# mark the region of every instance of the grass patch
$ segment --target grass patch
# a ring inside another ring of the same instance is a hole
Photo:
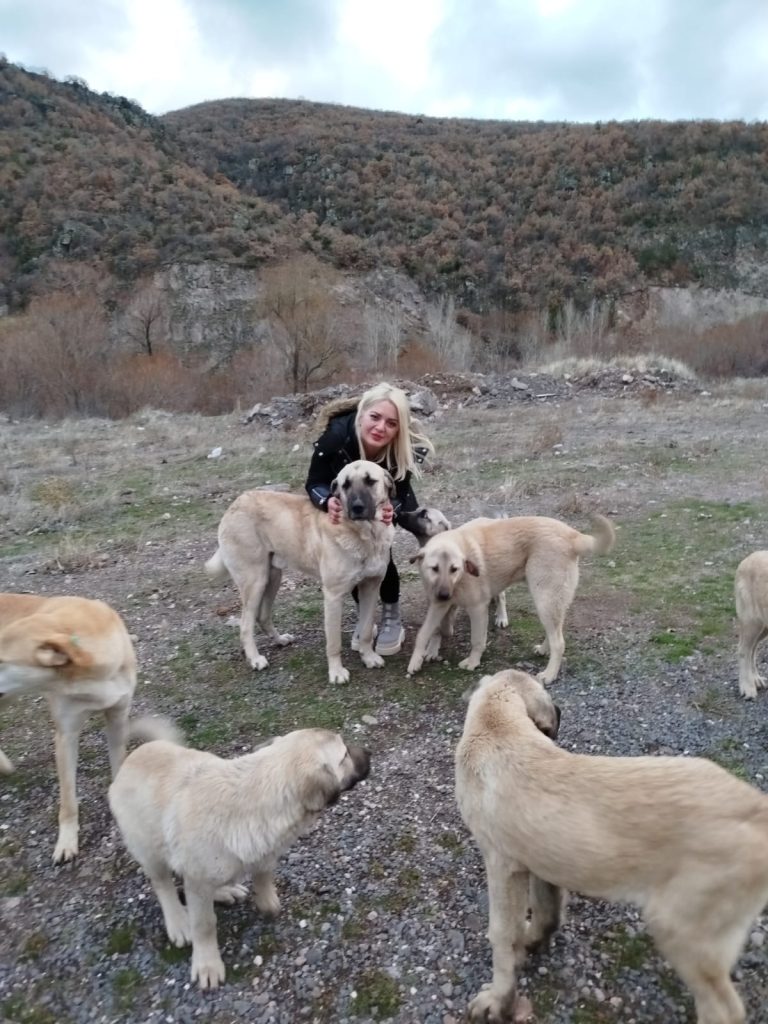
[[[120,954],[125,954],[131,951],[133,947],[135,935],[134,928],[130,925],[124,925],[113,929],[108,938],[107,943],[107,955]]]
[[[402,999],[398,986],[394,979],[384,972],[377,970],[369,970],[358,975],[354,982],[354,989],[356,996],[352,1003],[356,1015],[372,1018],[377,1021],[388,1019],[396,1015],[400,1007]]]
[[[135,999],[141,988],[142,982],[142,975],[136,968],[128,968],[118,972],[114,975],[112,984],[116,1006],[123,1011],[132,1010]]]
[[[66,1024],[61,1016],[31,1001],[28,996],[15,996],[1,1003],[3,1014],[3,1019],[14,1024]]]

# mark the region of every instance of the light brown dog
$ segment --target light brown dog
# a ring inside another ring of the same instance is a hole
[[[429,600],[426,617],[417,635],[408,670],[409,675],[418,671],[425,660],[433,660],[439,655],[442,622],[454,606],[465,608],[470,616],[471,648],[469,656],[459,663],[461,668],[472,670],[479,666],[487,641],[489,603],[514,582],[526,579],[537,613],[545,631],[545,641],[534,649],[539,654],[549,654],[548,664],[539,677],[546,684],[553,682],[559,672],[565,647],[563,628],[565,617],[575,595],[579,576],[579,556],[589,553],[604,554],[611,550],[615,541],[615,532],[611,522],[596,514],[593,518],[594,536],[581,533],[556,519],[533,516],[502,519],[479,518],[432,538],[410,562],[417,563]],[[506,606],[497,610],[497,625],[506,625]]]
[[[747,557],[738,566],[735,579],[735,601],[739,632],[738,651],[739,677],[739,691],[747,699],[756,699],[758,689],[765,688],[766,684],[757,667],[757,649],[760,642],[768,636],[768,551],[755,551]]]
[[[498,1023],[512,1015],[516,998],[516,972],[529,948],[545,940],[559,926],[560,888],[637,905],[659,947],[694,994],[698,1024],[744,1024],[744,1009],[729,977],[751,925],[768,901],[768,796],[706,759],[683,757],[608,757],[573,754],[557,747],[550,737],[556,734],[559,714],[541,684],[525,673],[510,670],[482,678],[469,703],[463,734],[456,751],[456,794],[460,812],[483,853],[487,872],[493,969],[493,982],[470,1002],[470,1017]],[[526,926],[527,908],[533,916]]]
[[[192,943],[191,979],[203,988],[216,988],[226,976],[218,945],[214,900],[233,902],[247,894],[241,879],[252,875],[256,907],[273,916],[281,908],[272,875],[279,857],[296,837],[307,831],[322,811],[369,774],[370,760],[367,750],[347,745],[341,735],[321,729],[301,729],[277,738],[249,754],[229,760],[178,745],[178,737],[144,743],[128,756],[109,790],[109,803],[127,846],[148,877],[160,903],[169,940],[176,946]],[[182,878],[186,906],[180,902],[172,874]]]
[[[60,793],[59,830],[53,858],[56,863],[73,859],[78,853],[78,808],[76,785],[79,735],[87,718],[94,712],[103,712],[111,770],[115,776],[125,756],[127,722],[136,681],[136,663],[132,643],[120,616],[104,602],[68,596],[52,597],[5,593],[0,595],[0,696],[46,695],[55,729],[55,754]],[[11,761],[0,751],[0,771],[12,771]]]
[[[383,666],[383,658],[373,650],[373,623],[380,583],[386,572],[394,531],[393,526],[382,523],[381,510],[394,494],[394,484],[389,473],[376,463],[358,459],[344,467],[332,484],[331,493],[342,501],[343,521],[334,525],[326,514],[313,506],[308,496],[255,490],[240,495],[223,515],[218,532],[219,548],[206,565],[207,573],[217,578],[228,572],[239,590],[242,606],[240,625],[241,645],[252,668],[259,670],[269,665],[267,659],[259,653],[254,636],[256,620],[268,636],[280,646],[293,642],[292,634],[279,634],[272,623],[272,608],[285,568],[292,568],[320,580],[324,599],[324,618],[329,678],[331,682],[347,682],[350,674],[341,661],[341,626],[343,598],[357,586],[359,603],[359,654],[368,668]]]

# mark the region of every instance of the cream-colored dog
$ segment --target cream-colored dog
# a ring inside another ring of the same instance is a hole
[[[595,536],[584,534],[553,518],[532,516],[501,519],[479,518],[430,539],[419,553],[410,559],[417,564],[429,599],[427,614],[417,636],[408,669],[409,675],[418,671],[425,660],[434,660],[439,654],[442,627],[447,615],[456,606],[465,608],[470,616],[471,648],[469,656],[459,663],[461,668],[473,670],[479,666],[487,641],[489,604],[492,598],[498,598],[508,586],[525,578],[545,633],[545,641],[536,647],[536,653],[549,654],[548,664],[539,677],[547,685],[558,676],[565,647],[563,628],[565,617],[575,595],[579,576],[579,556],[589,553],[604,554],[611,550],[615,541],[615,530],[607,518],[595,514],[593,521]],[[506,605],[498,605],[496,625],[507,625]]]
[[[360,747],[348,746],[340,735],[323,729],[301,729],[277,738],[242,757],[226,760],[209,753],[184,748],[175,737],[145,743],[128,755],[109,791],[109,803],[127,847],[146,873],[160,903],[169,940],[176,946],[192,943],[191,978],[203,988],[216,988],[226,976],[218,945],[214,900],[231,901],[245,897],[244,877],[252,875],[255,905],[263,912],[274,915],[281,909],[272,875],[278,859],[294,839],[308,829],[322,811],[369,774],[370,754]],[[186,907],[180,903],[172,874],[182,878]]]
[[[324,599],[324,619],[329,678],[332,683],[349,681],[349,672],[341,663],[341,623],[344,597],[358,587],[360,656],[367,668],[382,667],[385,660],[373,650],[373,625],[378,593],[388,562],[395,528],[382,522],[381,511],[395,493],[391,475],[376,463],[358,459],[344,467],[332,484],[331,493],[342,501],[343,521],[334,525],[326,514],[313,506],[308,496],[253,489],[239,496],[224,514],[218,530],[219,548],[205,566],[211,576],[220,577],[228,572],[239,590],[242,606],[240,625],[241,645],[252,668],[259,670],[269,665],[267,659],[259,653],[254,636],[255,622],[277,645],[292,643],[292,634],[279,634],[272,623],[272,609],[285,567],[297,570],[320,580]]]
[[[104,602],[69,596],[51,597],[6,593],[0,594],[0,696],[46,695],[55,730],[55,754],[60,793],[59,828],[53,859],[57,864],[77,856],[79,827],[76,782],[79,736],[87,718],[94,712],[103,712],[113,778],[125,757],[127,722],[136,681],[136,662],[132,643],[120,616]],[[10,772],[14,766],[0,750],[0,770]]]
[[[738,651],[739,677],[739,691],[747,699],[756,699],[758,689],[765,688],[766,684],[757,667],[757,650],[759,643],[768,636],[768,551],[755,551],[747,557],[738,566],[735,579],[735,601],[739,632]]]
[[[456,752],[456,793],[460,812],[484,855],[488,883],[493,979],[469,1004],[472,1019],[496,1022],[510,1018],[516,999],[516,972],[529,948],[545,940],[559,926],[560,888],[637,905],[659,947],[694,994],[698,1024],[744,1024],[744,1007],[729,978],[751,925],[768,901],[768,796],[706,759],[683,757],[612,757],[579,755],[557,748],[550,737],[556,735],[559,715],[542,685],[526,673],[510,670],[482,678],[470,701],[463,733]]]

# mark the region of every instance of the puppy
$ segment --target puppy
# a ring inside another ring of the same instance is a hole
[[[563,627],[566,614],[574,598],[579,576],[579,556],[588,553],[608,553],[615,543],[615,532],[611,522],[596,514],[593,518],[595,536],[584,534],[555,519],[531,516],[502,519],[479,518],[433,538],[410,561],[417,564],[430,601],[426,616],[417,636],[407,672],[411,675],[420,669],[424,661],[436,659],[440,645],[439,629],[445,617],[454,606],[465,607],[469,613],[471,626],[471,648],[469,656],[460,662],[460,667],[471,671],[479,666],[487,641],[489,603],[509,586],[525,577],[545,634],[545,641],[536,647],[536,653],[549,654],[548,664],[538,678],[549,685],[559,673],[565,646]]]
[[[119,615],[104,602],[69,596],[51,597],[5,593],[0,595],[0,697],[45,694],[54,724],[55,755],[60,793],[59,832],[52,859],[57,864],[77,856],[79,827],[76,782],[79,735],[87,718],[94,712],[103,712],[112,777],[116,774],[125,756],[127,722],[136,681],[136,660],[131,640]],[[0,770],[8,772],[14,769],[9,759],[0,750]]]
[[[278,859],[291,842],[310,827],[319,814],[369,773],[370,754],[360,747],[348,746],[340,735],[323,729],[301,729],[277,738],[242,757],[229,760],[180,746],[174,736],[145,743],[129,754],[109,791],[109,803],[127,847],[148,876],[160,903],[169,941],[176,946],[192,943],[191,979],[203,989],[216,988],[226,977],[218,946],[214,900],[232,901],[245,893],[240,881],[247,874],[252,874],[256,907],[272,915],[281,909],[272,875]],[[181,905],[173,880],[174,872],[183,882],[186,906]]]
[[[683,757],[605,757],[571,754],[553,744],[560,716],[541,684],[525,673],[510,670],[482,678],[470,700],[463,733],[456,752],[456,794],[460,812],[484,855],[488,884],[493,980],[469,1005],[471,1019],[498,1022],[512,1015],[516,1000],[516,973],[527,949],[542,942],[559,926],[560,887],[638,906],[660,949],[694,994],[698,1024],[744,1024],[744,1008],[729,978],[751,925],[768,901],[768,796],[706,759]]]
[[[768,551],[756,551],[745,558],[738,566],[735,579],[735,601],[739,632],[738,651],[739,677],[739,691],[745,699],[756,699],[758,690],[766,686],[765,680],[759,673],[757,667],[757,648],[760,642],[768,636]]]
[[[327,514],[313,506],[308,496],[254,489],[239,496],[225,512],[218,529],[218,549],[204,567],[211,577],[231,576],[240,593],[242,608],[240,623],[240,642],[252,669],[266,669],[268,661],[258,650],[254,636],[255,621],[278,646],[293,642],[292,634],[279,634],[272,621],[272,607],[286,567],[294,569],[320,580],[322,588],[329,682],[348,682],[349,672],[341,662],[341,625],[344,596],[357,587],[359,602],[359,652],[364,664],[370,668],[383,667],[384,659],[373,650],[374,619],[379,587],[387,569],[394,532],[393,525],[382,522],[382,509],[394,493],[394,481],[382,466],[363,459],[348,463],[333,482],[331,492],[341,500],[344,515],[340,523],[333,524]]]

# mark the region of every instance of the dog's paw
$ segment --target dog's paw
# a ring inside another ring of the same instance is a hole
[[[471,671],[479,668],[481,658],[471,655],[459,662],[458,667],[465,670]]]
[[[439,635],[431,638],[428,643],[425,651],[424,658],[425,661],[433,661],[438,660],[441,646],[441,639]]]
[[[547,670],[544,670],[537,674],[536,678],[542,685],[547,686],[551,685],[557,679],[558,672],[551,672]]]
[[[180,906],[177,913],[174,913],[173,917],[165,917],[165,927],[167,936],[170,944],[176,947],[182,947],[191,944],[192,940],[191,929],[188,914],[185,908]]]
[[[281,910],[281,902],[274,886],[269,887],[271,888],[254,893],[254,901],[259,911],[263,914],[270,917],[277,917]]]
[[[231,905],[238,902],[241,902],[247,898],[248,890],[244,884],[238,883],[234,884],[221,886],[214,894],[214,901]]]
[[[61,826],[53,855],[53,860],[54,864],[59,864],[74,860],[78,855],[79,849],[77,825],[73,826]]]
[[[198,983],[201,990],[214,990],[225,980],[226,971],[223,963],[219,955],[215,958],[209,955],[203,962],[203,958],[197,959],[193,953],[191,969],[191,980]]]
[[[533,650],[536,655],[544,656],[548,654],[549,650],[548,646],[546,642],[542,642],[534,645]]]
[[[496,628],[508,628],[509,622],[507,614],[501,614],[497,612],[495,616],[494,621]]]
[[[755,679],[757,689],[766,689],[766,680],[762,676],[758,674]]]
[[[414,675],[421,669],[423,662],[423,658],[413,656],[409,663],[406,671],[408,676]]]
[[[383,657],[375,652],[373,650],[370,655],[366,655],[361,652],[361,658],[365,666],[369,668],[379,668],[384,666],[385,662]]]
[[[249,663],[251,668],[256,671],[260,671],[268,667],[268,659],[262,655],[257,655],[249,659]]]
[[[277,634],[274,639],[276,644],[279,646],[286,646],[291,644],[294,642],[295,638],[294,634],[288,633],[282,634]]]
[[[505,1022],[526,1020],[531,1011],[531,1004],[526,1000],[517,1000],[515,990],[500,996],[494,992],[493,987],[489,985],[484,987],[469,1003],[468,1010],[470,1020],[475,1021],[488,1022],[488,1024],[501,1024]],[[520,1007],[526,1011],[527,1017],[518,1017],[517,1009],[523,1001],[528,1005]]]
[[[346,683],[348,682],[350,677],[349,670],[340,665],[337,667],[329,668],[329,682],[333,684]]]

